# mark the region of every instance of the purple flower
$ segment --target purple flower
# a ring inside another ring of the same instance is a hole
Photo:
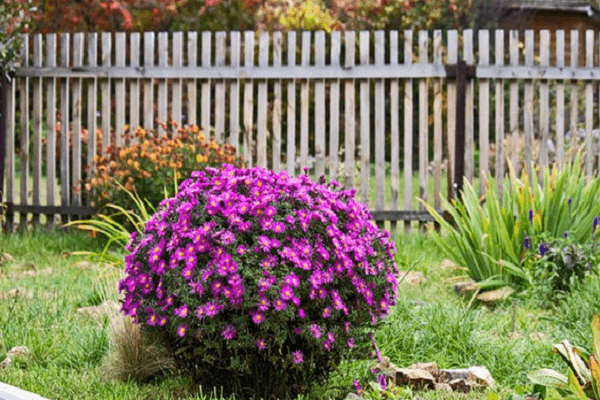
[[[381,374],[378,378],[378,382],[381,388],[381,390],[385,391],[387,388],[387,379],[385,374]]]
[[[533,222],[534,212],[531,208],[529,211],[529,219],[530,223],[532,220]]]
[[[352,337],[347,340],[347,346],[350,348],[354,348],[355,346],[355,339]]]
[[[564,233],[564,238],[567,238],[568,237],[568,233],[566,230]]]
[[[529,249],[530,247],[530,239],[526,236],[524,239],[524,245],[525,249]]]
[[[265,318],[263,314],[258,312],[253,312],[251,314],[252,320],[257,326],[263,322]]]
[[[175,309],[174,312],[175,315],[181,318],[186,318],[189,314],[189,307],[185,304],[180,307]]]
[[[289,286],[285,285],[281,287],[280,294],[282,299],[285,300],[291,300],[294,295],[293,289]]]
[[[319,326],[318,325],[313,323],[310,327],[310,331],[315,338],[320,338],[322,334],[322,332]]]
[[[294,364],[299,364],[303,362],[303,353],[299,350],[296,351],[292,353],[293,361]]]
[[[304,309],[299,309],[298,312],[299,317],[302,319],[304,319],[306,315]]]
[[[265,339],[259,338],[258,338],[255,343],[255,346],[261,351],[266,349],[266,343]]]
[[[177,335],[181,338],[183,338],[185,335],[188,329],[188,326],[185,324],[181,324],[177,329]]]
[[[599,220],[598,216],[596,216],[593,221],[593,231],[595,231],[598,225],[599,221]]]
[[[234,328],[230,325],[227,325],[225,329],[222,332],[223,339],[230,340],[236,337],[236,332]]]
[[[542,242],[539,247],[539,250],[542,257],[544,257],[546,250],[545,246]]]
[[[353,384],[355,388],[357,394],[360,395],[362,394],[362,389],[360,384],[358,380],[358,379],[355,378],[353,381]]]

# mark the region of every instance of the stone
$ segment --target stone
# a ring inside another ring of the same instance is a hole
[[[0,363],[0,369],[5,369],[9,367],[11,365],[15,358],[23,356],[25,357],[29,355],[30,353],[29,349],[27,347],[23,346],[17,346],[19,347],[14,347],[6,354],[6,358],[1,362]]]
[[[473,293],[479,290],[479,286],[474,282],[472,281],[468,281],[470,282],[460,282],[453,285],[453,288],[456,294],[463,295],[468,295]]]
[[[404,369],[396,369],[395,380],[396,385],[409,385],[416,388],[421,388],[425,387],[430,388],[434,388],[436,380],[432,374],[426,370],[418,369],[402,368]]]
[[[10,262],[14,261],[14,258],[8,253],[1,253],[0,256],[0,260],[4,260],[5,261]]]
[[[477,384],[494,388],[495,386],[495,381],[488,369],[485,367],[477,366],[473,366],[469,368],[470,375],[470,379],[474,381]]]
[[[97,306],[84,307],[77,309],[77,313],[81,315],[85,315],[94,318],[101,318],[105,316],[113,315],[119,312],[120,306],[117,302],[109,300]]]
[[[414,271],[399,271],[398,275],[396,276],[399,283],[406,283],[410,286],[415,286],[420,285],[426,282],[425,276],[422,272]]]
[[[451,386],[449,384],[445,383],[435,383],[434,388],[435,390],[446,391],[452,392],[453,390]]]
[[[484,303],[489,304],[507,299],[511,295],[513,294],[515,290],[509,286],[505,286],[496,290],[488,291],[479,294],[477,297],[478,300]]]

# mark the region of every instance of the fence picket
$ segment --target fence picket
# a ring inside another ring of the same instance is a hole
[[[560,169],[564,165],[565,157],[564,139],[565,133],[565,123],[564,119],[565,113],[565,105],[564,101],[565,97],[565,88],[564,81],[557,81],[557,91],[556,100],[557,104],[556,121],[556,131],[557,153],[557,162]],[[556,67],[565,67],[565,34],[564,30],[558,30],[556,33]]]
[[[204,79],[201,84],[201,125],[207,137],[212,137],[211,130],[212,127],[210,119],[211,113],[211,81],[208,79]],[[202,55],[202,67],[210,67],[212,63],[212,59],[211,57],[212,53],[211,48],[212,36],[212,32],[202,32],[202,49],[201,47]]]
[[[282,97],[281,80],[275,81],[273,86],[274,96],[272,116],[272,169],[278,173],[281,169],[281,121],[282,117],[281,110]],[[282,32],[275,32],[273,35],[273,67],[281,67],[282,63]]]
[[[36,206],[41,205],[41,190],[42,168],[42,94],[42,78],[32,79],[33,93],[33,116],[32,120],[33,140],[33,157],[32,161],[33,173],[32,204]],[[42,34],[36,34],[33,38],[33,67],[42,67]],[[37,225],[40,221],[40,214],[33,214],[33,223]]]
[[[22,205],[28,205],[29,177],[29,114],[29,78],[20,78],[19,87],[19,93],[20,125],[20,143],[21,149],[28,149],[20,152],[20,201]],[[21,61],[22,65],[29,66],[29,35],[24,33],[22,48],[21,46],[22,56]],[[27,214],[21,212],[20,217],[20,229],[26,228]]]
[[[592,176],[593,161],[595,157],[594,145],[592,141],[593,117],[594,104],[593,93],[593,85],[591,81],[587,81],[585,85],[585,148],[587,149],[585,157],[586,181],[589,182]],[[594,64],[594,30],[586,30],[586,67],[593,68]]]
[[[48,78],[46,81],[46,86],[45,90],[46,94],[46,205],[55,206],[56,186],[56,78]],[[46,67],[51,68],[56,67],[56,33],[46,34]],[[46,219],[47,225],[50,226],[54,223],[54,214],[47,214]]]
[[[339,118],[340,96],[340,79],[330,81],[329,131],[329,178],[333,180],[338,180],[338,175],[339,161],[338,157],[339,145]],[[340,67],[341,45],[341,36],[340,32],[331,32],[330,65],[333,67]]]
[[[474,91],[474,82],[472,79],[467,82],[466,89],[465,128],[465,176],[472,184],[474,177]],[[468,65],[472,65],[474,62],[473,45],[473,30],[469,29],[463,30],[463,47],[464,59]]]
[[[69,78],[63,78],[61,86],[61,126],[60,149],[60,176],[61,198],[61,206],[68,207],[70,204],[70,191],[69,148],[69,127],[70,113],[69,88],[70,82]],[[70,49],[69,45],[70,37],[70,33],[63,33],[61,36],[61,66],[65,67],[69,67],[69,57]],[[63,221],[67,221],[67,216],[62,216]],[[106,100],[103,96],[103,101],[109,102],[110,99]],[[103,48],[106,42],[103,37]],[[102,117],[105,118],[103,109]]]
[[[578,81],[571,81],[570,102],[571,107],[570,120],[571,141],[570,152],[570,157],[572,160],[575,155],[573,151],[576,145],[578,138],[578,108],[579,104]],[[571,67],[578,67],[579,53],[579,35],[577,30],[571,30],[571,45],[570,49],[571,59]]]
[[[413,141],[413,96],[412,79],[405,79],[404,102],[404,189],[404,210],[412,210],[412,163]],[[412,30],[404,30],[404,64],[412,64],[413,50],[412,52],[413,34]],[[411,222],[407,220],[404,225],[406,234],[410,232],[410,228]]]
[[[375,199],[375,210],[381,210],[385,209],[385,113],[386,108],[385,103],[385,99],[384,82],[382,78],[375,81],[375,99],[374,114],[375,124],[375,182],[376,186]],[[385,33],[382,31],[375,31],[375,65],[384,66],[385,48]]]
[[[318,177],[325,174],[325,82],[322,78],[315,81],[315,135],[315,175]],[[319,31],[315,33],[315,65],[318,67],[325,67],[325,31]]]
[[[230,114],[230,136],[229,143],[236,148],[237,154],[239,154],[240,145],[239,144],[239,111],[240,107],[239,100],[239,80],[235,79],[230,82],[230,102],[229,106]],[[241,37],[240,32],[235,31],[230,33],[230,65],[237,68],[240,64],[240,43]]]
[[[345,81],[344,96],[344,129],[345,135],[344,158],[344,170],[345,180],[344,185],[346,189],[354,188],[355,170],[355,145],[356,133],[355,110],[355,79],[349,79]],[[354,67],[355,61],[355,32],[346,30],[344,44],[345,54],[345,58],[344,62],[345,68],[350,68]]]
[[[260,80],[258,84],[257,126],[257,166],[267,169],[267,114],[268,110],[267,95],[267,84],[266,80]],[[268,67],[269,41],[269,32],[261,32],[259,36],[259,67],[264,68]]]
[[[129,79],[129,100],[130,104],[129,119],[129,129],[130,135],[134,133],[140,125],[140,105],[139,101],[140,95],[140,79]],[[140,32],[132,32],[130,35],[130,63],[131,67],[140,67]]]
[[[505,143],[505,116],[504,93],[504,79],[496,79],[495,84],[495,99],[502,99],[495,102],[495,168],[496,184],[500,199],[503,197],[503,179],[498,179],[504,176],[505,164],[505,157],[504,153]],[[495,30],[495,65],[500,67],[504,65],[504,30]]]
[[[391,155],[390,160],[391,164],[390,168],[391,176],[391,188],[390,209],[394,211],[398,209],[398,191],[400,183],[399,180],[399,102],[399,79],[392,79],[390,83],[390,129],[391,139],[390,137]],[[392,31],[389,33],[390,49],[390,64],[393,66],[398,65],[398,31]],[[397,228],[397,222],[392,220],[390,228],[390,235],[395,235]]]
[[[519,127],[519,82],[516,80],[510,80],[510,103],[509,126],[511,138],[510,141],[510,147],[511,163],[514,168],[517,175],[520,175],[520,169],[518,155]],[[518,39],[519,33],[515,30],[511,30],[509,34],[510,64],[513,66],[519,65],[519,54]]]
[[[223,79],[215,81],[215,139],[218,143],[222,143],[223,141],[225,129],[225,83]],[[215,62],[217,67],[221,67],[225,66],[225,62],[226,32],[217,32],[215,35],[216,49]]]
[[[124,143],[125,125],[125,79],[115,79],[115,86],[115,147],[122,147]],[[121,32],[116,33],[115,44],[116,49],[115,66],[120,67],[125,67],[126,49],[126,38],[125,33]],[[75,176],[73,181],[76,181]]]
[[[540,130],[541,142],[539,158],[540,170],[540,179],[544,171],[548,164],[548,151],[549,129],[549,120],[550,116],[549,103],[549,96],[548,81],[543,79],[540,83]],[[542,30],[540,33],[540,67],[549,67],[550,30]]]
[[[182,98],[182,79],[173,79],[171,82],[172,98],[171,121],[175,124],[176,128],[171,130],[176,130],[182,127],[182,106],[181,102]],[[173,67],[183,67],[183,32],[173,32]]]
[[[480,182],[479,189],[479,194],[485,194],[486,180],[489,176],[489,87],[489,80],[483,78],[479,84],[479,149],[480,153],[479,162],[479,178]],[[479,65],[489,65],[489,30],[481,30],[478,35],[479,43],[478,54],[479,52]]]
[[[143,118],[144,129],[149,130],[154,130],[154,92],[153,79],[146,79],[143,83],[143,100],[144,120]],[[154,64],[154,32],[144,32],[144,67],[152,67]]]
[[[253,166],[252,157],[253,119],[253,109],[254,103],[253,98],[254,94],[253,89],[253,81],[250,79],[246,79],[244,83],[244,117],[243,121],[244,125],[243,152],[244,158],[248,166]],[[250,31],[246,31],[244,38],[244,67],[254,67],[254,32]]]
[[[16,106],[16,92],[17,80],[13,78],[10,82],[7,95],[7,105],[6,103],[7,117],[6,146],[6,196],[5,198],[7,203],[14,203],[15,199],[15,124],[16,120],[15,116]],[[14,228],[14,216],[11,214],[6,214],[5,217],[6,228],[8,232],[12,232]]]
[[[531,184],[533,183],[533,134],[534,126],[533,117],[534,113],[533,92],[533,80],[526,80],[524,85],[525,87],[524,112],[524,120],[525,164],[525,168]],[[531,30],[525,30],[525,65],[528,67],[533,67],[534,57],[534,32]]]
[[[439,210],[441,207],[441,190],[442,168],[442,112],[442,88],[443,84],[441,79],[434,79],[433,86],[433,94],[434,106],[433,110],[434,126],[434,151],[433,155],[434,167],[433,171],[434,179],[434,207]],[[442,30],[435,30],[433,39],[434,63],[440,65],[442,64]]]
[[[158,107],[158,132],[159,136],[166,135],[169,131],[170,120],[168,122],[168,112],[167,108],[168,94],[168,83],[166,79],[160,79],[158,82],[158,95],[157,99]],[[169,37],[167,32],[160,32],[158,35],[158,66],[163,68],[167,67],[169,55],[168,50],[168,41]],[[167,130],[164,129],[162,124],[166,124]]]
[[[94,156],[96,155],[97,151],[97,84],[98,82],[96,78],[88,79],[87,92],[87,139],[87,170],[88,176],[93,175],[95,170]],[[98,33],[88,33],[88,65],[96,68],[97,64]],[[55,105],[48,104],[48,108],[55,109]],[[92,200],[88,195],[88,206]],[[49,199],[48,205],[55,205]],[[52,117],[54,117],[54,112],[52,112]],[[50,174],[50,168],[47,173]],[[52,47],[54,52],[55,46]]]
[[[453,184],[454,182],[455,155],[456,137],[456,80],[449,80],[447,84],[447,99],[448,103],[447,110],[448,114],[447,119],[447,130],[448,134],[447,139],[448,169],[447,167],[448,197],[451,198],[455,197]],[[458,32],[455,30],[451,30],[447,32],[447,64],[456,64],[458,61]]]
[[[111,144],[111,105],[111,78],[106,78],[101,81],[101,115],[102,137],[102,154],[106,154],[106,149],[109,144]],[[102,32],[102,66],[107,67],[111,67],[112,40],[112,36],[110,32]]]
[[[73,79],[72,94],[73,105],[72,128],[72,167],[72,204],[76,206],[81,206],[81,192],[83,187],[82,182],[81,150],[82,128],[82,78]],[[84,54],[84,38],[83,33],[75,33],[73,44],[73,67],[82,67]],[[117,107],[117,121],[119,121],[119,110]],[[123,95],[120,99],[124,99],[124,90]],[[117,96],[120,94],[117,91]]]
[[[287,147],[286,151],[287,163],[286,170],[291,176],[295,175],[295,160],[296,148],[295,144],[296,132],[296,84],[294,79],[291,79],[287,85]],[[296,32],[288,32],[287,39],[287,53],[288,57],[287,64],[290,68],[296,66]]]
[[[370,107],[370,81],[367,79],[362,79],[359,84],[360,90],[360,169],[361,173],[360,186],[360,198],[363,203],[368,204],[370,185],[370,124],[371,120]],[[369,63],[370,55],[370,31],[361,31],[359,39],[360,64],[365,65]]]
[[[189,125],[197,125],[197,85],[196,79],[187,79],[187,97],[186,120]],[[197,67],[197,47],[198,45],[197,32],[188,32],[187,45],[187,65],[189,68],[193,68]],[[239,45],[239,38],[238,40],[238,47]]]
[[[426,79],[420,79],[419,84],[419,198],[428,203],[429,195],[428,196],[429,175],[428,170],[429,136],[429,125],[428,116],[429,112],[428,95],[428,87]],[[428,31],[419,31],[419,63],[424,64],[428,64],[428,44],[429,40]],[[425,211],[424,204],[419,204],[419,211]]]
[[[308,168],[309,136],[309,83],[306,79],[301,81],[301,101],[300,140],[300,166],[301,174],[303,173],[305,168]],[[302,45],[301,64],[304,68],[309,65],[311,49],[311,31],[305,31],[302,35]]]

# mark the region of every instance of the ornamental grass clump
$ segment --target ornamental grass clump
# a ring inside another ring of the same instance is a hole
[[[148,335],[159,338],[173,353],[181,371],[188,373],[202,385],[247,397],[288,398],[308,391],[313,382],[323,382],[341,360],[366,358],[371,344],[369,336],[395,303],[397,267],[394,262],[395,247],[388,234],[376,227],[366,206],[354,200],[354,191],[337,190],[339,183],[312,182],[306,175],[295,178],[258,168],[240,169],[226,164],[222,170],[209,168],[192,174],[193,178],[183,182],[176,197],[165,200],[141,234],[133,233],[126,258],[126,276],[119,284],[125,295],[122,311],[137,321]]]

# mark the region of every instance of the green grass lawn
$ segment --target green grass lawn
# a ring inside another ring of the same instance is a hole
[[[98,304],[107,299],[116,299],[116,284],[122,271],[111,267],[83,268],[76,263],[81,259],[68,254],[79,249],[98,250],[98,243],[84,235],[59,231],[53,232],[29,232],[0,236],[0,248],[15,259],[0,264],[0,292],[4,295],[17,288],[27,296],[10,297],[0,300],[0,361],[8,350],[15,346],[27,346],[32,354],[27,358],[19,359],[6,370],[0,369],[0,381],[37,393],[52,400],[63,399],[184,399],[220,398],[209,394],[211,389],[204,388],[203,395],[181,378],[171,378],[143,385],[102,380],[100,367],[108,346],[108,319],[99,320],[76,313],[79,307]],[[443,368],[465,368],[476,365],[487,367],[499,386],[493,391],[504,398],[522,389],[532,389],[526,378],[527,371],[544,367],[567,371],[558,356],[552,353],[552,345],[564,339],[585,347],[591,346],[590,322],[592,314],[600,312],[600,280],[594,279],[553,309],[540,309],[535,300],[524,297],[513,306],[512,300],[489,308],[455,295],[450,284],[460,278],[462,271],[448,265],[427,236],[415,234],[395,238],[398,248],[397,261],[400,268],[406,270],[415,262],[414,270],[424,273],[427,282],[418,286],[401,285],[399,302],[376,336],[381,352],[400,368],[413,363],[435,361]],[[312,398],[343,398],[351,389],[352,380],[357,377],[369,378],[370,362],[357,362],[340,365],[343,376],[333,375],[328,385],[314,388]],[[399,399],[486,399],[487,393],[477,392],[467,395],[399,389],[389,396]],[[380,398],[376,391],[367,388],[365,396],[368,400]],[[513,308],[515,312],[515,322],[513,327]]]

